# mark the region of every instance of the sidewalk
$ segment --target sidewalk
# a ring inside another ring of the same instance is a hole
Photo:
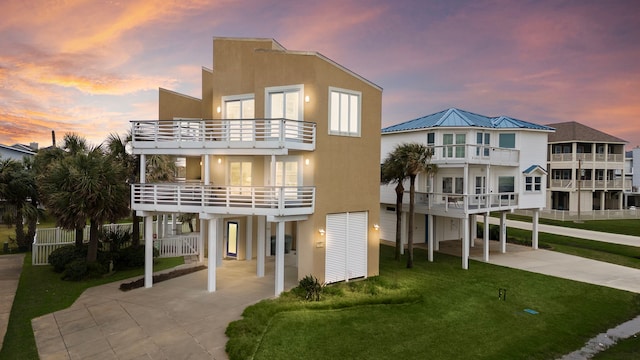
[[[616,234],[580,229],[558,226],[539,224],[538,227],[539,232],[549,233],[559,235],[579,238],[611,243],[640,247],[640,236],[635,236]],[[508,228],[509,227],[527,230],[532,230],[532,223],[507,219],[506,223]],[[499,225],[500,221],[500,218],[489,217],[489,223]],[[481,221],[483,217],[479,217],[479,221]]]
[[[6,332],[12,306],[22,269],[24,258],[24,254],[0,255],[0,348],[1,350]]]

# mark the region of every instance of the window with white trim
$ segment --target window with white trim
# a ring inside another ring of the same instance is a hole
[[[528,192],[540,192],[541,190],[541,177],[539,176],[526,176],[525,179],[525,191]]]
[[[268,118],[278,120],[270,120],[267,122],[268,132],[272,138],[279,138],[282,130],[284,137],[291,137],[296,135],[298,125],[297,121],[303,121],[303,99],[304,85],[292,85],[286,86],[270,87],[265,89],[266,107],[266,113]]]
[[[231,194],[238,195],[251,195],[252,177],[252,162],[248,161],[229,161],[229,185],[232,186],[230,190]]]
[[[330,87],[329,92],[329,135],[351,136],[359,137],[361,129],[361,93],[354,91]]]
[[[234,141],[252,141],[254,137],[254,132],[255,102],[253,94],[245,94],[247,95],[230,96],[226,96],[222,98],[224,105],[224,110],[223,117],[228,120],[228,132],[229,140]],[[252,119],[250,120],[240,120],[242,119]]]

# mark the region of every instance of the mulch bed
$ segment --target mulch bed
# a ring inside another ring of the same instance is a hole
[[[153,277],[153,284],[160,282],[178,277],[202,270],[208,268],[204,265],[199,265],[199,266],[176,270],[166,273],[155,275]],[[122,283],[119,288],[122,291],[128,291],[134,289],[139,288],[144,286],[144,277],[129,283]]]

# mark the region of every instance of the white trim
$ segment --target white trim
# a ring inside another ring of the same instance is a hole
[[[298,106],[298,119],[294,119],[292,120],[304,121],[304,84],[298,84],[294,85],[277,86],[269,87],[265,87],[264,97],[265,111],[265,118],[270,119],[271,110],[270,93],[288,92],[293,92],[297,91],[299,93]]]

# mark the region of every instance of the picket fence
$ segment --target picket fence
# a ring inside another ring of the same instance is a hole
[[[32,265],[47,265],[49,256],[54,250],[63,246],[75,244],[75,231],[70,231],[57,228],[46,228],[37,230],[32,247]],[[198,233],[194,233],[182,235],[169,236],[157,239],[154,231],[154,239],[153,244],[159,253],[159,257],[171,257],[191,255],[198,255],[200,251],[199,247],[200,241]],[[132,223],[126,224],[106,224],[101,227],[105,231],[131,231]],[[83,239],[88,239],[89,235],[89,225],[83,229]],[[102,242],[102,250],[109,250],[110,243]],[[140,242],[144,245],[144,239]]]

